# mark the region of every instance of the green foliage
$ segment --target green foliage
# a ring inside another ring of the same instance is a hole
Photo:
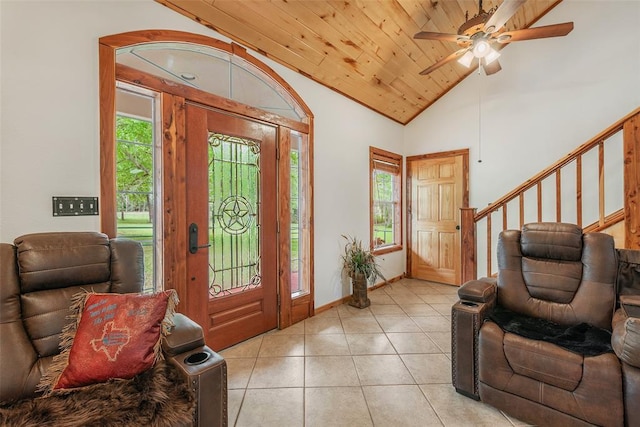
[[[382,201],[393,202],[393,184],[394,178],[392,174],[388,172],[376,170],[374,173],[374,200],[378,201]]]
[[[342,257],[343,267],[349,276],[353,279],[356,274],[364,274],[367,279],[371,280],[379,277],[386,282],[387,280],[381,272],[374,256],[372,252],[363,248],[361,241],[353,237],[342,235],[347,241]]]
[[[118,194],[118,211],[151,211],[149,194],[153,188],[153,127],[151,122],[122,116],[116,116],[116,182]]]

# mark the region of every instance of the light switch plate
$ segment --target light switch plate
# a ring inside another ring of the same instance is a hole
[[[98,197],[72,197],[52,196],[53,212],[53,216],[76,216],[97,215],[99,214],[98,205]]]

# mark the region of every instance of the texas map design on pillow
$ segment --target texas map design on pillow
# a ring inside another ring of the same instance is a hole
[[[55,357],[49,370],[42,380],[39,388],[47,394],[54,390],[77,388],[114,379],[129,379],[152,367],[161,356],[160,341],[162,334],[166,334],[172,324],[172,319],[178,299],[174,290],[151,294],[108,294],[84,293],[75,295],[70,317],[76,319],[63,332],[61,343],[61,353]]]

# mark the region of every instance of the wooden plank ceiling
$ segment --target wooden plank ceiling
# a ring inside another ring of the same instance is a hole
[[[420,31],[456,33],[469,11],[469,19],[478,12],[478,3],[471,0],[352,0],[330,1],[308,0],[155,0],[174,10],[226,36],[240,44],[256,51],[402,124],[408,123],[473,71],[454,61],[425,76],[418,75],[422,70],[458,49],[455,43],[426,40],[414,40],[413,35]],[[562,0],[528,0],[505,25],[507,31],[529,27]],[[500,0],[484,0],[483,9],[487,11],[500,4]]]

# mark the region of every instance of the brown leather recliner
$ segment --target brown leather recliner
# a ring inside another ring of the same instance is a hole
[[[616,279],[618,268],[617,254],[611,237],[601,233],[584,233],[576,225],[557,223],[526,224],[521,231],[507,230],[500,234],[498,245],[498,277],[467,282],[459,290],[460,301],[452,307],[452,366],[453,384],[458,392],[487,403],[524,421],[540,425],[581,425],[626,426],[640,425],[640,409],[636,403],[640,394],[640,325],[633,315],[633,298],[614,315],[617,305]]]
[[[123,239],[110,239],[104,234],[92,232],[33,233],[15,239],[14,244],[0,243],[0,403],[37,396],[36,387],[59,349],[61,331],[68,321],[67,317],[72,296],[83,290],[105,293],[110,292],[124,293],[141,292],[143,288],[143,251],[139,242]],[[175,365],[194,390],[197,404],[193,424],[201,426],[227,425],[227,394],[226,361],[205,345],[201,328],[185,316],[176,313],[172,332],[162,343],[166,360]]]

